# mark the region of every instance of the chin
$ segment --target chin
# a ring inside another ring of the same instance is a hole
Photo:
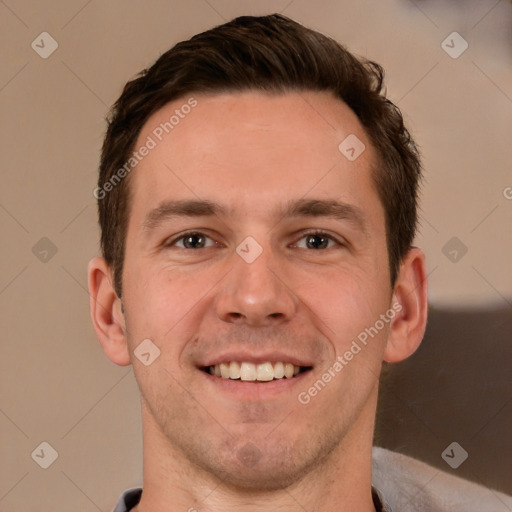
[[[249,440],[242,444],[238,443],[235,447],[232,443],[227,442],[225,446],[216,450],[211,445],[207,452],[203,451],[200,457],[193,461],[207,472],[222,481],[222,485],[239,492],[242,490],[255,493],[281,490],[297,484],[311,472],[325,461],[328,454],[332,452],[332,446],[324,446],[320,445],[305,447],[299,444],[269,443],[259,448]]]
[[[237,491],[244,490],[248,492],[264,492],[281,490],[289,487],[299,482],[307,473],[306,469],[294,464],[289,461],[285,464],[276,465],[276,461],[269,461],[269,465],[260,461],[255,467],[248,467],[243,465],[231,466],[227,469],[225,467],[223,472],[217,476],[222,479],[222,485]]]

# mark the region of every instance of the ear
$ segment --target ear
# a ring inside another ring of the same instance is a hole
[[[414,353],[422,341],[426,328],[428,305],[428,297],[425,255],[419,248],[413,247],[407,253],[401,266],[394,288],[392,302],[392,307],[397,313],[391,322],[389,334],[384,356],[384,361],[391,363],[402,361]]]
[[[130,364],[130,359],[127,341],[125,321],[121,301],[118,297],[113,286],[111,270],[104,258],[96,257],[88,263],[88,281],[90,300],[90,311],[95,331],[105,353],[110,360],[119,366],[126,366]]]

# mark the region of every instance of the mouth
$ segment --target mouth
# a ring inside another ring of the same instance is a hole
[[[202,367],[201,370],[219,379],[249,382],[267,383],[273,381],[294,379],[303,374],[312,370],[312,366],[297,366],[292,363],[279,361],[273,362],[268,361],[260,363],[255,363],[244,361],[231,361]]]

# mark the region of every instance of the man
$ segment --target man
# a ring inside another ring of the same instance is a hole
[[[102,152],[99,183],[94,193],[98,199],[103,257],[92,260],[89,267],[92,319],[106,356],[118,365],[132,364],[141,394],[144,458],[144,488],[126,490],[114,511],[300,511],[450,510],[461,502],[426,486],[427,466],[379,449],[372,448],[379,379],[383,362],[400,362],[418,348],[426,328],[427,288],[424,253],[412,245],[415,232],[417,191],[421,173],[419,155],[397,108],[381,94],[383,71],[377,64],[356,59],[339,44],[282,16],[241,17],[178,44],[126,86],[112,112]],[[470,483],[463,494],[480,500],[478,510],[484,510],[483,489]],[[451,476],[441,482],[463,485]]]

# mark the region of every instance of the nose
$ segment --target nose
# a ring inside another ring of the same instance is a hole
[[[270,248],[266,247],[254,261],[250,262],[243,259],[238,253],[234,252],[232,270],[227,275],[215,299],[215,307],[217,316],[224,322],[254,326],[268,326],[289,321],[293,316],[297,308],[298,300],[292,289],[289,272],[285,271],[286,261],[279,261],[271,252]]]

